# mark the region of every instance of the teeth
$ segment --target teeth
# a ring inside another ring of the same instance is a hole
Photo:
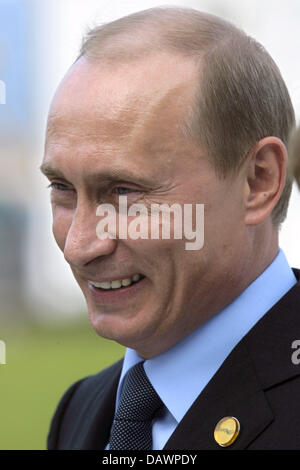
[[[131,278],[127,278],[118,280],[104,282],[100,282],[88,281],[95,287],[107,290],[112,289],[117,289],[121,287],[126,287],[130,285],[134,282],[136,282],[140,280],[142,275],[138,274],[134,274]]]
[[[127,279],[124,279],[120,282],[122,282],[122,286],[127,287],[125,286],[129,286],[132,282],[130,278],[125,278]]]
[[[96,283],[95,281],[95,283],[91,282],[95,287],[101,287],[103,289],[110,289],[111,287],[111,283],[109,282]]]
[[[111,288],[113,289],[120,288],[122,284],[122,281],[118,280],[115,280],[111,282]]]

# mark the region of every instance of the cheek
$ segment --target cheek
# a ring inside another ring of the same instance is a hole
[[[53,210],[53,220],[52,229],[55,240],[62,252],[64,251],[65,243],[70,227],[72,223],[72,218],[71,216],[66,214],[62,214],[61,211],[55,210]]]

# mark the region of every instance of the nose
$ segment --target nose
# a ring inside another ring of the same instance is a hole
[[[107,238],[102,240],[97,237],[96,228],[99,218],[96,214],[96,209],[86,205],[78,205],[75,212],[65,240],[64,249],[64,256],[66,260],[71,266],[82,267],[98,257],[112,254],[116,248],[116,239]]]

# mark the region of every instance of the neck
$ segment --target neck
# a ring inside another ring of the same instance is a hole
[[[279,242],[278,229],[274,226],[270,220],[266,227],[262,227],[258,229],[255,237],[253,237],[253,251],[251,255],[252,261],[255,256],[256,262],[253,266],[254,269],[252,274],[252,278],[249,283],[259,276],[272,262],[278,254],[279,246]]]

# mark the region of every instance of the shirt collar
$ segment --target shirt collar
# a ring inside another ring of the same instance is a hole
[[[182,419],[192,404],[235,346],[242,338],[273,305],[296,283],[296,279],[283,253],[280,249],[278,255],[265,271],[242,292],[234,301],[166,352],[145,361],[144,367],[150,381],[167,408],[178,422]],[[117,393],[116,406],[118,405],[123,379],[127,371],[137,363],[144,360],[134,349],[127,348],[125,356]]]

